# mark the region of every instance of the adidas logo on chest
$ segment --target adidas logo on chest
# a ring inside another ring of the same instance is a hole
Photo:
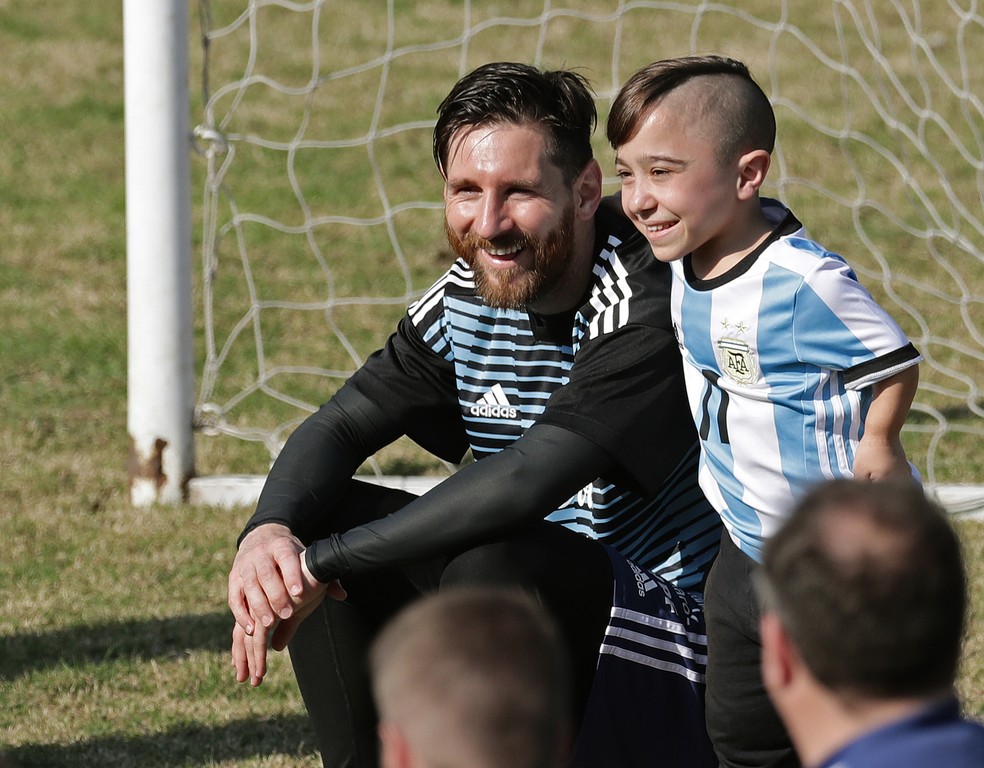
[[[517,409],[510,404],[501,385],[497,384],[490,389],[474,404],[470,406],[469,413],[473,416],[488,418],[513,419],[517,417],[518,413]]]

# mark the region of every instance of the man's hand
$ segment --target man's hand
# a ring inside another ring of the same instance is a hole
[[[240,623],[234,623],[232,637],[232,664],[235,670],[237,682],[242,683],[248,680],[251,686],[255,687],[261,684],[267,672],[267,655],[269,647],[277,651],[282,651],[293,636],[301,622],[319,606],[321,600],[314,600],[307,605],[294,613],[288,620],[276,621],[271,629],[247,635]]]
[[[348,596],[338,581],[327,584],[319,583],[305,565],[303,551],[296,556],[302,580],[301,593],[292,598],[292,613],[288,618],[274,621],[265,631],[248,633],[238,621],[233,625],[232,644],[232,664],[235,669],[237,682],[243,683],[247,680],[255,687],[261,684],[267,670],[267,655],[268,647],[280,652],[286,647],[300,625],[321,603],[326,596],[342,601]],[[248,623],[256,623],[251,619]]]
[[[268,632],[258,632],[250,635],[246,634],[242,626],[238,622],[233,625],[232,642],[232,663],[235,670],[237,682],[241,683],[249,680],[251,686],[255,687],[260,685],[266,673],[266,649],[268,638]]]
[[[277,621],[290,618],[295,609],[293,601],[303,593],[305,586],[299,555],[305,548],[286,526],[271,523],[258,526],[243,539],[230,572],[228,582],[228,603],[237,623],[246,635],[253,635],[258,625],[265,631],[272,629]]]

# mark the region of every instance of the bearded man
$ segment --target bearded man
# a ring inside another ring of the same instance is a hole
[[[259,685],[265,675],[267,646],[288,649],[325,766],[376,765],[376,723],[365,659],[372,637],[400,608],[420,595],[453,584],[511,584],[533,593],[557,621],[570,652],[575,725],[581,724],[577,751],[585,765],[633,765],[631,739],[642,738],[639,761],[652,762],[652,733],[641,733],[638,712],[627,712],[623,755],[598,758],[597,746],[620,733],[610,702],[626,698],[616,680],[646,680],[644,671],[674,667],[665,683],[648,682],[641,696],[670,739],[682,744],[678,761],[661,745],[665,765],[703,765],[702,650],[689,648],[702,637],[699,594],[720,534],[719,521],[697,486],[698,447],[669,316],[670,273],[614,205],[602,201],[602,172],[590,149],[596,114],[593,97],[579,74],[495,62],[463,76],[438,109],[433,154],[444,179],[446,235],[458,258],[443,277],[409,308],[394,334],[334,396],[291,435],[270,472],[256,510],[242,534],[229,579],[229,605],[235,617],[232,655],[238,681]],[[364,459],[404,434],[443,460],[459,462],[469,449],[475,460],[420,497],[352,479]],[[639,627],[613,628],[614,606],[633,616],[667,614],[684,637],[619,649],[613,637],[647,631]],[[644,663],[652,647],[670,644],[688,650],[670,662]],[[639,669],[598,677],[614,659],[637,659]]]

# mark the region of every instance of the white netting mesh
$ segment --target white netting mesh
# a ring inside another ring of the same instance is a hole
[[[595,86],[602,122],[616,88],[630,72],[656,58],[692,53],[721,52],[746,61],[776,106],[780,138],[766,191],[787,201],[817,239],[845,256],[926,356],[919,395],[904,434],[909,452],[929,482],[982,482],[984,469],[978,448],[984,432],[984,258],[984,107],[984,73],[971,57],[984,41],[984,17],[975,2],[871,0],[867,2],[744,0],[740,9],[726,3],[515,0],[511,2],[321,2],[201,0],[202,106],[197,138],[202,157],[201,372],[196,419],[203,433],[261,442],[273,456],[289,432],[383,342],[407,303],[445,269],[440,180],[430,157],[430,136],[436,105],[458,77],[480,63],[504,59],[578,68]],[[616,188],[610,152],[600,131],[595,145],[611,192]]]

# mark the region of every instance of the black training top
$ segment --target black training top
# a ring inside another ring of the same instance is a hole
[[[646,242],[620,214],[603,207],[596,216],[595,255],[590,286],[580,307],[560,315],[542,317],[526,310],[488,308],[476,293],[472,271],[460,260],[411,307],[383,349],[373,355],[333,399],[292,434],[270,474],[248,529],[263,522],[283,522],[310,545],[306,559],[320,580],[446,553],[542,516],[611,545],[643,567],[684,587],[698,586],[716,550],[721,522],[697,487],[698,444],[684,389],[681,362],[669,319],[670,270],[654,259]],[[317,522],[331,512],[331,501],[363,460],[402,433],[444,460],[458,461],[469,447],[477,460],[396,514],[374,523],[321,539]]]

